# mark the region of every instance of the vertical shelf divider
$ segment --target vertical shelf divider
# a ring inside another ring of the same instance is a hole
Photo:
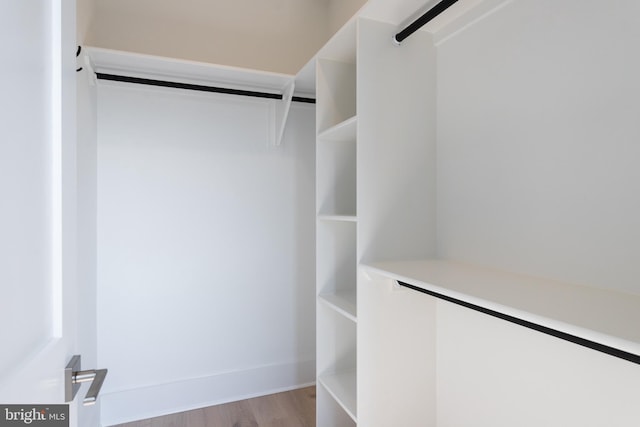
[[[356,19],[345,25],[318,53],[316,65],[316,128],[317,132],[316,159],[316,274],[317,382],[319,390],[317,394],[317,427],[357,426],[357,293],[356,289],[358,256],[357,243],[357,170],[356,55]]]

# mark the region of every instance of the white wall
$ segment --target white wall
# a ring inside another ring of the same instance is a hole
[[[151,0],[96,0],[95,15],[87,43],[93,46],[184,59],[292,74],[296,74],[308,61],[329,37],[327,30],[327,7],[324,0],[278,0],[266,2],[261,0],[223,1],[185,0],[179,2]]]
[[[640,3],[630,0],[617,0],[604,4],[574,0],[523,0],[506,2],[503,7],[437,46],[438,94],[438,246],[439,256],[573,282],[639,293],[640,263],[640,170],[636,163],[640,157],[639,94],[640,61],[635,53],[640,35]],[[640,423],[640,413],[634,399],[640,392],[637,365],[439,301],[437,311],[438,425],[443,427],[464,426],[628,426]]]
[[[598,2],[518,0],[511,3],[438,46],[438,234],[440,256],[572,282],[639,293],[640,263],[636,262],[640,249],[640,168],[636,165],[640,154],[640,128],[637,124],[640,113],[639,57],[635,54],[640,33],[640,3],[630,0],[617,0],[604,5]]]
[[[268,147],[269,103],[274,101],[175,90],[100,83],[98,93],[98,325],[99,364],[110,369],[104,388],[102,421],[106,425],[266,393],[311,382],[315,379],[314,240],[314,107],[294,103],[282,147]]]

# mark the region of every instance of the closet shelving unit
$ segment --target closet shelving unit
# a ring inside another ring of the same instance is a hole
[[[412,425],[437,425],[442,409],[442,383],[454,378],[457,388],[444,390],[452,401],[473,382],[440,362],[444,359],[460,359],[461,366],[477,364],[472,353],[457,355],[453,344],[474,338],[465,334],[467,312],[476,308],[501,314],[501,322],[510,317],[543,327],[536,332],[548,333],[548,329],[577,338],[559,358],[602,345],[625,353],[629,358],[613,368],[624,370],[640,353],[640,296],[622,291],[577,285],[551,275],[537,277],[529,271],[510,270],[508,261],[484,262],[484,252],[495,248],[490,238],[467,259],[451,250],[474,246],[473,234],[489,226],[478,213],[485,204],[467,171],[467,152],[450,146],[461,141],[443,138],[443,129],[456,129],[453,111],[443,122],[442,84],[442,40],[486,16],[505,2],[498,0],[458,3],[428,31],[418,31],[398,46],[391,41],[399,22],[384,22],[377,10],[384,2],[371,2],[320,51],[316,58],[317,130],[317,323],[318,427]],[[490,168],[504,167],[509,153],[478,138],[496,158],[483,157]],[[492,198],[495,213],[513,208],[510,198]],[[494,235],[507,247],[516,247],[518,237],[506,232]],[[489,386],[475,393],[500,396],[500,391]],[[519,338],[528,343],[529,328],[516,329]],[[527,374],[518,363],[508,375]],[[537,195],[515,194],[523,204]],[[610,369],[608,358],[594,368]],[[464,303],[458,312],[450,308],[457,301]],[[481,363],[472,375],[484,376]],[[570,209],[581,217],[579,202]],[[559,224],[549,223],[550,230],[560,232]],[[584,349],[585,339],[596,346]],[[533,249],[522,258],[536,256]],[[591,217],[594,229],[601,223]],[[530,364],[538,356],[527,356]],[[491,181],[480,192],[487,192]]]
[[[378,331],[368,321],[363,330],[360,319],[361,308],[365,308],[359,293],[362,280],[358,272],[358,264],[386,259],[424,257],[430,255],[431,225],[435,215],[433,205],[429,203],[435,191],[433,159],[435,128],[432,118],[435,106],[434,79],[429,73],[434,53],[429,48],[430,35],[415,35],[416,42],[400,50],[391,39],[398,26],[363,17],[366,8],[341,29],[316,56],[316,109],[317,149],[316,153],[317,247],[317,417],[318,427],[369,425],[370,421],[358,416],[358,403],[364,395],[366,402],[372,402],[371,393],[387,394],[378,389],[378,377],[369,373],[379,365],[371,362],[380,352],[374,347],[388,345],[377,338]],[[406,368],[394,366],[393,375],[399,379],[414,375],[409,364]],[[417,185],[421,187],[401,209],[397,202],[404,202],[408,191]],[[389,400],[379,404],[401,406],[406,404],[388,395]],[[417,396],[424,395],[422,387],[413,388]],[[417,359],[428,353],[426,349],[415,354]],[[414,299],[405,291],[406,299]],[[404,67],[411,60],[412,67]]]
[[[456,400],[467,386],[486,378],[478,367],[470,380],[440,361],[458,356],[447,344],[473,339],[465,334],[465,319],[487,315],[515,328],[521,338],[533,333],[536,339],[560,339],[568,354],[585,354],[585,358],[603,356],[602,367],[632,371],[640,360],[640,296],[618,289],[576,284],[565,278],[579,275],[563,265],[537,273],[534,261],[521,271],[509,265],[510,255],[491,243],[496,239],[505,247],[519,247],[519,237],[481,212],[486,200],[478,196],[478,179],[487,185],[479,191],[504,191],[504,198],[494,197],[490,205],[495,212],[509,209],[513,200],[530,205],[540,195],[534,191],[511,192],[500,182],[492,182],[483,171],[467,175],[469,146],[456,139],[457,108],[449,107],[444,95],[455,91],[442,83],[451,68],[443,68],[448,46],[435,44],[442,35],[418,32],[397,48],[387,42],[395,26],[361,18],[358,23],[358,102],[358,246],[360,270],[358,276],[358,397],[361,426],[412,425],[419,419],[426,425],[437,425],[444,399]],[[486,168],[497,168],[510,159],[508,149],[465,135],[475,142],[479,141],[493,154],[482,159]],[[595,233],[612,226],[594,215],[582,212],[580,203],[572,199],[562,205],[576,217],[584,216]],[[525,262],[542,256],[544,245],[536,246],[534,239],[516,259]],[[561,215],[538,229],[541,235],[563,234]],[[442,30],[448,34],[486,10],[479,7]],[[621,239],[617,248],[625,260],[635,246]],[[637,227],[637,221],[623,214],[617,229]],[[629,278],[611,266],[609,281]],[[459,367],[474,363],[473,355],[459,357]],[[587,183],[594,179],[590,172],[576,168]],[[576,252],[583,250],[576,242],[562,242]],[[540,225],[532,212],[524,224]],[[490,386],[482,391],[494,397],[501,394]],[[483,250],[501,254],[488,261]],[[558,183],[567,179],[562,171],[557,171]],[[628,173],[630,189],[636,174]],[[516,366],[510,375],[526,372]],[[526,180],[515,170],[514,179]],[[598,197],[609,200],[605,189]],[[489,226],[493,234],[478,231]],[[539,358],[548,349],[536,349]],[[454,378],[457,388],[448,389]],[[554,372],[562,371],[560,360]],[[487,239],[477,246],[479,236]],[[566,355],[558,350],[558,360]],[[528,362],[535,366],[535,355]],[[627,264],[621,270],[632,270]],[[588,368],[597,369],[596,362]]]
[[[355,426],[357,422],[357,381],[356,376],[357,338],[357,304],[356,285],[358,256],[357,251],[357,160],[356,65],[356,23],[354,19],[339,31],[316,56],[316,95],[317,103],[316,116],[317,138],[316,156],[317,244],[317,314],[317,423],[318,427],[343,426]]]

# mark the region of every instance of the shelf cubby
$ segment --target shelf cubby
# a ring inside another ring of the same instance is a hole
[[[327,393],[327,398],[333,401],[337,406],[333,409],[340,408],[339,412],[344,412],[352,422],[356,422],[356,402],[357,398],[356,367],[357,352],[356,347],[356,337],[357,327],[353,319],[336,309],[338,304],[343,304],[345,300],[340,300],[340,296],[335,295],[331,296],[318,296],[324,303],[318,304],[317,311],[318,317],[317,321],[318,383]],[[322,422],[323,416],[328,416],[318,413],[318,424],[330,426],[334,424]],[[332,406],[318,398],[318,406]]]
[[[318,326],[317,339],[318,362],[317,371],[318,377],[344,372],[356,371],[356,323],[326,304],[318,304],[317,309],[318,316],[317,325]]]
[[[353,322],[357,322],[357,301],[355,289],[349,290],[342,290],[329,293],[322,293],[318,295],[319,300],[340,314],[353,321]]]
[[[318,294],[332,294],[342,292],[355,293],[356,275],[356,245],[355,236],[357,227],[355,222],[347,221],[318,221],[317,228],[317,288]]]
[[[339,404],[329,390],[325,386],[319,378],[317,389],[317,427],[356,427],[357,424],[344,407]]]
[[[326,375],[319,377],[319,382],[328,392],[338,404],[347,414],[352,419],[354,423],[357,423],[357,397],[356,393],[357,385],[356,371],[348,371],[334,374]]]
[[[321,141],[317,147],[317,172],[317,202],[319,215],[356,216],[356,157],[357,149],[355,139],[342,142],[330,141]]]
[[[322,104],[318,107],[317,116],[317,128],[319,134],[355,116],[356,116],[356,100],[355,96],[356,84],[356,67],[355,63],[336,61],[328,59],[318,59],[317,72],[318,96],[323,98]]]
[[[357,116],[353,116],[325,130],[317,135],[319,142],[327,141],[340,142],[348,142],[356,140],[357,122]]]

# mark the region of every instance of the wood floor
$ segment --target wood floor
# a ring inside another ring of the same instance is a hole
[[[209,407],[171,415],[123,424],[113,427],[315,427],[315,412],[316,395],[315,386],[296,390]]]

